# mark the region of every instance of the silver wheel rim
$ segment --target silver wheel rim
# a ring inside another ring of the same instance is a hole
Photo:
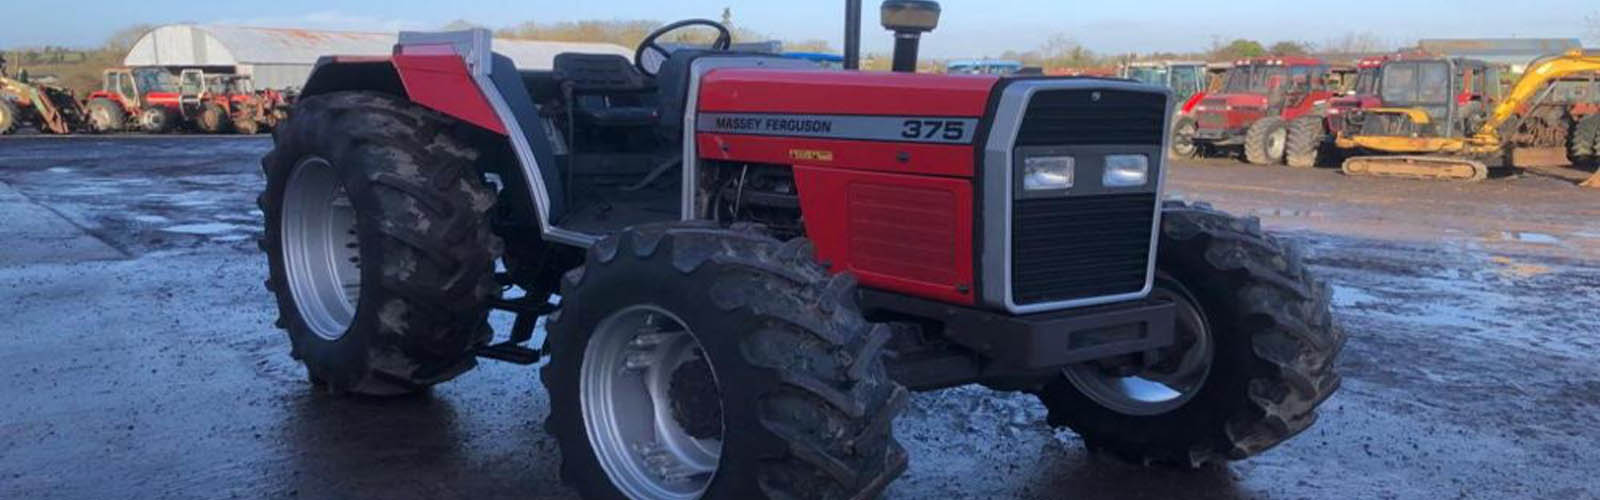
[[[672,384],[681,367],[702,360],[710,370],[710,389],[717,390],[714,372],[695,337],[680,318],[657,306],[638,305],[620,310],[601,321],[588,342],[580,372],[580,397],[586,432],[597,459],[615,487],[625,495],[635,499],[695,499],[704,493],[714,477],[720,458],[723,434],[718,397],[714,436],[694,437],[674,415]]]
[[[1095,363],[1084,363],[1067,368],[1063,373],[1077,389],[1102,406],[1122,414],[1141,416],[1157,415],[1174,410],[1184,405],[1200,391],[1209,373],[1214,354],[1212,335],[1198,307],[1184,294],[1164,288],[1156,288],[1150,296],[1172,300],[1177,306],[1175,326],[1176,341],[1174,347],[1161,352],[1165,360],[1131,375],[1121,375]]]
[[[1284,156],[1286,148],[1287,131],[1281,128],[1269,134],[1267,152],[1269,159],[1276,160],[1281,160]]]
[[[331,342],[340,339],[350,327],[356,312],[361,284],[359,242],[356,232],[356,213],[335,168],[326,160],[310,156],[296,164],[287,181],[281,209],[281,241],[287,281],[292,299],[301,318],[314,334]]]

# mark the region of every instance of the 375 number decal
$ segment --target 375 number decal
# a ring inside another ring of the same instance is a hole
[[[927,140],[962,141],[966,138],[966,122],[958,120],[937,120],[914,119],[904,121],[901,132],[901,136],[906,139]]]

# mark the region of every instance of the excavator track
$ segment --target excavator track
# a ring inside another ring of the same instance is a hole
[[[1466,158],[1435,156],[1362,156],[1349,158],[1343,163],[1342,170],[1346,175],[1357,176],[1373,176],[1431,180],[1452,180],[1470,182],[1482,181],[1488,177],[1489,168],[1482,162]]]

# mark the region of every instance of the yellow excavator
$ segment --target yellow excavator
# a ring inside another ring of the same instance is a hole
[[[1567,163],[1570,156],[1588,156],[1574,161],[1594,161],[1600,149],[1600,114],[1592,114],[1580,121],[1574,111],[1583,108],[1572,102],[1545,103],[1553,95],[1566,95],[1557,81],[1600,71],[1600,51],[1575,50],[1534,60],[1505,96],[1494,95],[1498,89],[1492,74],[1460,70],[1454,58],[1391,61],[1385,65],[1379,91],[1384,106],[1351,113],[1335,145],[1340,148],[1362,156],[1349,156],[1342,167],[1345,174],[1473,181],[1487,178],[1491,166],[1529,166]],[[1600,188],[1600,173],[1583,184]]]

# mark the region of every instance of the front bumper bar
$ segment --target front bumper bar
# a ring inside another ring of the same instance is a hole
[[[944,337],[971,350],[1008,371],[1024,371],[1056,368],[1078,363],[1160,349],[1172,345],[1174,337],[1175,305],[1167,300],[1142,300],[1029,315],[1018,316],[940,303],[892,293],[864,289],[862,300],[865,309],[889,311],[942,322],[944,326]]]

